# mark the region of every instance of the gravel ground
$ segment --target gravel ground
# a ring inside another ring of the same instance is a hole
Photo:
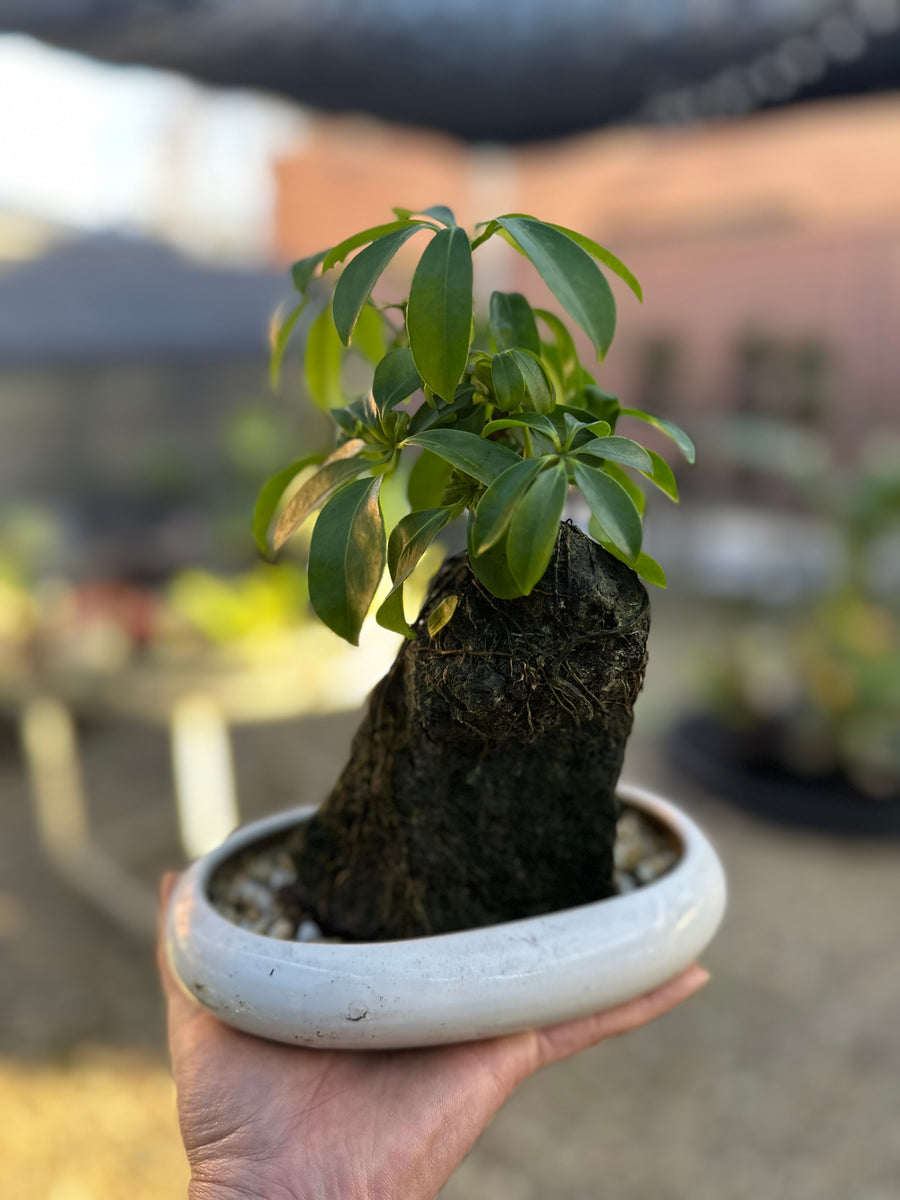
[[[849,843],[757,824],[671,776],[655,749],[663,714],[684,709],[681,667],[697,649],[715,646],[716,625],[666,600],[658,602],[651,670],[627,764],[627,777],[677,798],[707,827],[723,854],[731,883],[731,910],[706,960],[714,980],[692,1003],[633,1037],[608,1043],[529,1081],[503,1110],[443,1193],[443,1200],[820,1200],[896,1200],[900,1194],[900,1035],[899,844]],[[53,878],[35,846],[23,775],[8,737],[0,730],[0,1192],[5,1200],[166,1200],[184,1194],[185,1178],[166,1068],[160,1006],[149,948],[128,938]],[[148,879],[173,857],[167,748],[161,735],[125,728],[93,731],[86,744],[85,771],[99,815],[127,812],[141,828],[141,871]],[[339,766],[356,718],[344,717],[241,733],[236,740],[239,782],[248,815],[321,796]]]

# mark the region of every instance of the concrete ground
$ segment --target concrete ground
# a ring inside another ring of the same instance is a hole
[[[698,649],[714,649],[718,625],[666,600],[658,602],[651,668],[625,775],[683,802],[712,835],[726,862],[732,897],[726,924],[705,959],[714,979],[698,997],[651,1028],[597,1048],[534,1078],[509,1102],[442,1194],[445,1200],[828,1200],[897,1200],[900,1195],[900,844],[853,842],[761,825],[671,774],[657,748],[663,722],[685,709],[683,671]],[[127,937],[57,880],[39,855],[14,741],[0,728],[0,1164],[0,1192],[6,1200],[161,1200],[184,1194],[185,1175],[166,1070],[160,1005],[149,948]],[[90,731],[85,748],[86,776],[99,815],[125,812],[143,832],[128,849],[147,878],[174,857],[167,748],[161,735],[125,727]],[[242,733],[235,739],[239,781],[247,815],[321,796],[338,769],[357,718],[349,715]]]

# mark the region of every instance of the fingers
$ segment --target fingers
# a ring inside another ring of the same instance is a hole
[[[596,1044],[604,1039],[634,1030],[671,1010],[702,988],[711,977],[705,969],[695,964],[681,974],[660,987],[640,997],[599,1013],[536,1031],[538,1058],[538,1067],[548,1065]]]

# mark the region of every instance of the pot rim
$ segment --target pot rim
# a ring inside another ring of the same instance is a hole
[[[260,952],[260,942],[270,951],[273,947],[302,948],[313,953],[322,952],[327,958],[349,951],[357,954],[369,951],[383,955],[387,947],[406,947],[424,943],[450,946],[462,939],[472,939],[496,930],[507,930],[513,934],[537,922],[551,922],[568,914],[591,912],[601,904],[605,913],[633,906],[636,899],[656,892],[664,885],[678,887],[691,859],[697,852],[712,851],[708,840],[694,821],[672,802],[638,785],[620,781],[615,792],[622,803],[638,809],[660,822],[677,844],[679,855],[675,864],[660,877],[631,891],[580,905],[481,927],[471,927],[451,932],[391,940],[339,942],[312,941],[306,942],[275,938],[243,928],[221,914],[210,899],[209,892],[212,877],[222,864],[242,850],[311,817],[318,805],[304,805],[265,816],[236,829],[217,847],[190,865],[177,886],[172,901],[174,907],[188,880],[202,899],[210,917],[230,932],[236,952],[241,948],[250,953]]]

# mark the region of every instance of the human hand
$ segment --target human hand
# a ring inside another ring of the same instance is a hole
[[[252,1037],[226,1026],[187,997],[170,972],[159,937],[158,960],[168,1007],[169,1040],[182,1134],[191,1170],[189,1200],[433,1200],[508,1096],[532,1073],[605,1039],[638,1028],[675,1007],[699,989],[710,977],[696,964],[660,988],[640,998],[582,1019],[484,1041],[415,1050],[377,1051],[332,1051],[293,1047]],[[161,886],[163,913],[176,877],[168,875]]]

